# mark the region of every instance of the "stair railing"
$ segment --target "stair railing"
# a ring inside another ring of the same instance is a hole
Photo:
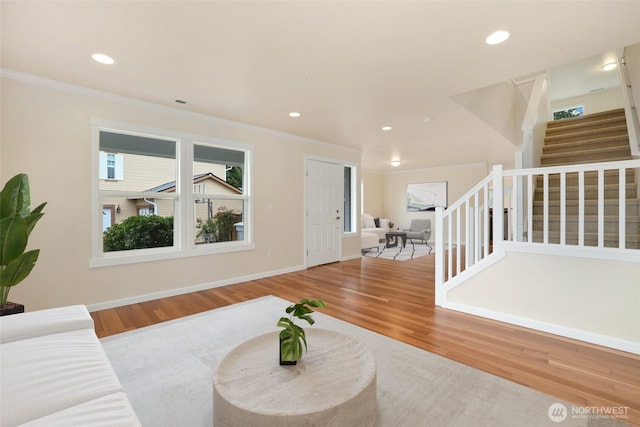
[[[502,195],[502,165],[496,165],[488,176],[481,181],[458,200],[446,209],[436,206],[435,227],[435,263],[436,305],[446,306],[446,291],[443,286],[464,277],[493,253],[501,252],[501,246],[503,242],[503,215],[491,215],[492,212],[503,212],[503,197],[493,197],[497,194]]]
[[[640,159],[634,160],[533,168],[503,171],[501,164],[494,167],[491,173],[448,208],[437,207],[435,219],[435,267],[436,305],[446,307],[447,292],[470,276],[486,268],[503,256],[506,250],[599,258],[640,263],[640,251],[638,245],[640,238],[640,225],[629,222],[632,235],[627,236],[627,170],[640,170]],[[595,231],[587,232],[587,223],[585,190],[586,173],[595,175],[594,183],[588,191],[597,191]],[[568,214],[568,179],[577,181],[577,238],[569,231]],[[559,214],[559,234],[551,235],[551,201],[549,181],[559,180],[557,207]],[[619,189],[617,198],[605,198],[605,171],[617,171],[617,184]],[[542,212],[540,229],[534,226],[534,216],[535,192],[538,176],[542,182]],[[605,216],[617,218],[614,230],[605,230]],[[633,247],[627,247],[627,240],[634,242]],[[606,236],[615,236],[614,241],[606,240]],[[525,200],[523,204],[514,202],[520,198]],[[615,215],[606,212],[606,208],[615,211]],[[632,214],[637,218],[639,211]],[[524,224],[523,230],[518,224]],[[632,200],[638,196],[631,195]]]
[[[633,90],[625,58],[625,56],[623,56],[618,59],[618,69],[619,77],[622,87],[622,92],[627,128],[629,139],[631,154],[633,158],[640,158],[640,125],[638,122],[638,111],[633,94]]]

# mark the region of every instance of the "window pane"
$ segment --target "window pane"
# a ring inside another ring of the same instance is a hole
[[[106,252],[174,246],[174,233],[173,220],[175,208],[175,198],[161,195],[176,193],[176,142],[140,136],[101,131],[99,143],[100,147],[100,162],[105,161],[106,179],[99,179],[99,190],[111,192],[102,195],[103,235],[103,251]],[[150,197],[139,193],[157,193],[159,196]]]
[[[194,206],[195,242],[196,245],[233,241],[240,241],[244,240],[244,201],[240,199],[218,199],[211,197],[205,197],[201,198],[196,198]]]
[[[351,223],[352,209],[352,196],[351,192],[352,188],[352,168],[348,166],[344,166],[344,205],[343,209],[344,211],[343,215],[344,221],[344,231],[348,232],[352,231]]]
[[[100,131],[100,150],[103,154],[107,149],[111,152],[100,156],[101,161],[106,161],[106,180],[99,180],[99,190],[112,190],[126,192],[175,192],[176,176],[176,142],[131,135],[121,135],[109,132]]]
[[[194,161],[193,165],[194,179],[194,185],[199,184],[204,184],[204,193],[213,194],[243,194],[243,186],[244,152],[235,150],[224,149],[217,147],[200,145],[196,144],[194,147]]]
[[[102,201],[103,209],[103,251],[107,252],[164,247],[172,247],[174,242],[174,198],[138,198],[134,199],[124,196],[120,197],[116,196],[103,197]],[[106,214],[114,217],[104,218]],[[110,222],[110,227],[106,228]]]
[[[343,227],[344,232],[355,232],[355,226],[356,220],[355,216],[356,208],[356,202],[355,173],[356,169],[352,166],[344,166],[344,204],[343,208],[344,228]]]

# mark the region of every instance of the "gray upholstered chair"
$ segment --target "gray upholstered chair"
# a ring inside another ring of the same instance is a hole
[[[410,228],[406,229],[402,229],[407,233],[407,238],[412,239],[419,239],[423,241],[431,250],[433,248],[427,243],[431,236],[431,219],[412,219],[411,221]]]

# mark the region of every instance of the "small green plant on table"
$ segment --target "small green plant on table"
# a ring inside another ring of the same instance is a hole
[[[311,307],[316,308],[321,308],[326,306],[325,302],[321,300],[316,300],[302,299],[299,303],[288,306],[285,311],[290,317],[281,317],[276,325],[283,328],[279,333],[280,348],[280,365],[294,365],[297,361],[301,359],[304,352],[307,348],[306,338],[304,329],[294,323],[294,317],[306,321],[312,326],[315,322],[311,316],[314,311]]]

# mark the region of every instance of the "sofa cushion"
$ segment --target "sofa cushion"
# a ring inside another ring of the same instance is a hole
[[[84,305],[70,306],[43,310],[0,317],[0,343],[7,343],[13,341],[81,329],[94,329],[94,323],[88,311]]]
[[[0,402],[0,425],[7,427],[22,424],[110,394],[120,392],[122,388],[98,339],[92,329],[78,330],[5,343],[0,349],[0,388],[2,395]]]
[[[362,228],[376,228],[375,222],[373,216],[366,214],[364,214],[363,217]]]
[[[389,219],[381,218],[380,220],[379,218],[379,223],[378,227],[386,230],[390,230],[392,227],[392,223]]]
[[[111,394],[68,408],[44,417],[39,418],[22,425],[21,427],[61,427],[76,426],[109,427],[115,426],[122,427],[133,427],[142,426],[132,408],[128,399],[123,392]]]

